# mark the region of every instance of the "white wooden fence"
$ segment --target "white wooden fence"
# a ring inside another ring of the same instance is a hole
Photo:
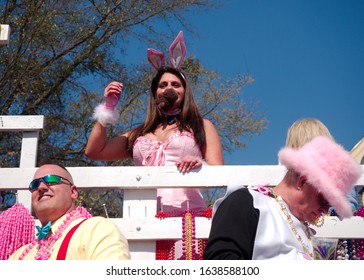
[[[116,218],[112,221],[120,228],[128,240],[132,259],[155,259],[155,240],[168,239],[181,239],[182,218],[175,218],[161,219],[155,218],[156,210],[156,189],[168,187],[190,187],[209,188],[224,187],[230,182],[238,182],[244,185],[265,184],[276,185],[283,177],[285,170],[283,166],[275,165],[231,166],[204,166],[198,171],[194,171],[183,175],[178,172],[175,167],[67,167],[74,179],[75,183],[79,189],[88,188],[119,188],[124,190],[123,218]],[[19,168],[0,168],[0,190],[18,190],[18,201],[30,209],[31,205],[28,185],[36,171],[35,167],[39,132],[43,129],[44,116],[0,116],[0,131],[14,132],[19,130],[23,133],[20,164]],[[357,239],[364,238],[364,219],[360,217],[354,217],[340,221],[337,217],[326,217],[323,227],[315,228],[318,236],[334,237],[345,239],[353,238]],[[209,233],[211,220],[203,217],[196,217],[196,238],[207,238]],[[364,185],[364,172],[359,180],[358,185]]]

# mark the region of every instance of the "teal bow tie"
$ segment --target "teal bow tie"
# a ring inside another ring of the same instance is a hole
[[[49,221],[44,227],[36,226],[36,228],[38,232],[36,235],[38,236],[38,240],[40,240],[45,239],[48,235],[48,234],[51,229],[51,222]]]

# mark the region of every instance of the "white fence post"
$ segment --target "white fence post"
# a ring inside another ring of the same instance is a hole
[[[35,167],[37,155],[38,147],[38,143],[39,131],[43,129],[44,121],[44,116],[0,116],[0,131],[15,132],[23,131],[22,140],[20,161],[19,168],[30,167]],[[31,209],[31,196],[29,190],[18,190],[17,192],[18,200],[22,202],[23,205],[29,209]],[[30,177],[28,183],[29,183],[31,179]]]
[[[9,44],[10,32],[10,26],[5,24],[1,24],[0,27],[0,45],[7,45]]]

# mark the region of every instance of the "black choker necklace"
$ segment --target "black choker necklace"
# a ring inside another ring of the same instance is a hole
[[[174,115],[170,116],[166,116],[167,123],[168,125],[172,125],[172,124],[176,123],[176,122],[179,117],[179,115]]]

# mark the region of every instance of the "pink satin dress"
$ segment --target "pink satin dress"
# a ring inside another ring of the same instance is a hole
[[[185,131],[181,132],[176,129],[174,134],[163,142],[153,140],[147,137],[143,136],[138,137],[133,146],[133,159],[136,166],[175,166],[176,162],[179,162],[185,155],[192,155],[202,160],[202,155],[200,150],[194,139],[193,134]],[[193,210],[197,216],[199,212],[206,210],[206,204],[200,191],[198,188],[161,188],[157,190],[157,211],[162,211],[173,216],[180,216],[189,206],[189,210]]]

